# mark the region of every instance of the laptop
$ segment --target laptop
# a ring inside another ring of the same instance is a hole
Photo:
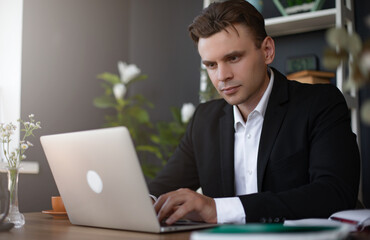
[[[100,129],[43,136],[40,139],[58,189],[64,203],[70,222],[77,225],[157,233],[164,232],[191,230],[215,226],[215,224],[197,223],[186,221],[169,226],[161,226],[157,218],[132,140],[126,126]]]

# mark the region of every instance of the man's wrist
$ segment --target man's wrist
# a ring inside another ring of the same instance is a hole
[[[240,197],[231,197],[227,198],[215,198],[216,209],[217,215],[217,223],[223,224],[224,223],[239,223],[244,224],[245,222],[245,214],[243,206],[239,198]]]

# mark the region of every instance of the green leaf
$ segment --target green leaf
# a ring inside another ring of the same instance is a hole
[[[117,102],[118,108],[122,109],[131,103],[130,102],[129,100],[122,99],[118,99],[116,100]]]
[[[128,82],[126,86],[128,86],[136,82],[144,80],[148,78],[148,76],[143,74],[141,75],[140,75]]]
[[[104,90],[104,94],[108,96],[114,95],[113,94],[113,92],[112,85],[109,84],[105,82],[104,81],[101,85]]]
[[[154,154],[157,158],[162,160],[163,158],[163,156],[158,147],[153,146],[149,145],[141,145],[136,147],[136,149],[139,151],[144,151],[149,152]]]
[[[94,106],[98,107],[99,108],[112,108],[116,107],[116,103],[114,99],[112,97],[106,96],[105,95],[100,97],[95,98],[93,102]]]
[[[118,75],[106,72],[104,73],[103,73],[97,76],[98,79],[101,79],[106,81],[112,84],[113,85],[118,84],[116,83],[121,83],[121,81]]]
[[[151,164],[143,164],[141,165],[144,175],[152,179],[156,176],[157,172],[161,169],[160,168]]]
[[[179,142],[178,138],[180,137],[174,133],[167,123],[163,123],[163,122],[157,124],[157,129],[158,129],[161,141],[160,140],[161,144],[162,144],[173,147],[174,146],[176,146]]]
[[[156,135],[151,135],[150,138],[153,143],[160,144],[160,138]]]
[[[133,101],[136,101],[139,105],[143,106],[145,105],[149,107],[149,108],[153,108],[154,106],[155,105],[148,100],[142,95],[141,94],[137,94],[129,98],[130,99]]]
[[[172,115],[175,121],[181,124],[182,123],[181,116],[181,112],[180,108],[174,107],[172,107],[171,110]]]
[[[131,107],[128,111],[128,115],[129,114],[136,119],[141,123],[145,123],[150,122],[150,118],[148,112],[146,110],[136,106],[133,106],[135,107]]]
[[[170,131],[175,135],[183,135],[185,133],[186,129],[186,125],[182,124],[181,125],[176,122],[173,122],[169,124]]]

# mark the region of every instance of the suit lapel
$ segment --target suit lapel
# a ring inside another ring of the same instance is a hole
[[[224,197],[235,196],[234,171],[234,122],[232,106],[227,104],[224,108],[225,114],[221,117],[219,122],[220,142],[220,147],[219,145],[220,153],[220,161],[222,184],[222,193]]]
[[[257,166],[257,176],[258,192],[261,192],[264,176],[265,171],[271,151],[285,115],[286,113],[288,104],[283,104],[288,101],[288,80],[281,74],[277,70],[273,69],[274,73],[274,81],[272,91],[268,103],[266,110],[261,134],[258,153]]]

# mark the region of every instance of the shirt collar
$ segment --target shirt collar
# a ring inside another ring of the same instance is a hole
[[[252,112],[256,111],[262,115],[263,118],[264,116],[266,111],[268,100],[270,96],[271,93],[274,80],[274,74],[272,70],[273,69],[268,68],[268,72],[270,73],[270,80],[268,86],[265,91],[262,97],[256,107]],[[245,125],[245,121],[244,121],[242,116],[239,110],[236,105],[233,105],[234,121],[234,127],[236,131],[238,123],[240,123],[243,125]]]

